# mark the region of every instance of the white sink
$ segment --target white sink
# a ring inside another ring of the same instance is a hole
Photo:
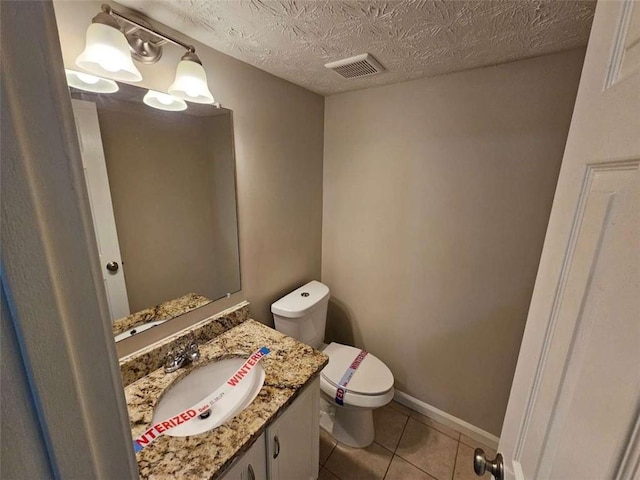
[[[211,394],[231,378],[240,367],[247,361],[243,358],[232,358],[211,363],[197,369],[168,388],[154,409],[152,424],[167,420],[194,406]],[[264,384],[265,374],[264,370],[259,363],[234,387],[229,390],[210,410],[210,415],[206,418],[196,417],[167,431],[165,435],[182,437],[200,434],[217,427],[238,414],[253,401]]]

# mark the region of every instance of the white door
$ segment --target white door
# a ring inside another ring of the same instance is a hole
[[[597,7],[560,175],[499,446],[504,459],[505,478],[533,480],[577,480],[640,479],[640,150],[640,2],[600,1]]]
[[[102,274],[106,289],[109,309],[112,321],[128,316],[130,313],[124,273],[118,240],[104,153],[97,113],[96,105],[91,102],[73,99],[72,102],[76,126],[78,134],[85,178],[89,195],[90,205],[97,241]]]

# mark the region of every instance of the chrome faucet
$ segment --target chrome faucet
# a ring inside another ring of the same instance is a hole
[[[173,351],[168,353],[165,359],[164,369],[165,373],[171,373],[176,371],[183,366],[196,361],[200,359],[200,354],[198,345],[193,337],[189,337],[186,344],[180,346],[175,354]]]

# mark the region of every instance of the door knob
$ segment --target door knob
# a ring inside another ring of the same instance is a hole
[[[109,271],[114,273],[117,272],[119,268],[119,264],[117,262],[113,261],[110,262],[106,264],[106,269]]]
[[[495,459],[491,461],[487,460],[485,453],[481,448],[476,448],[474,454],[474,470],[477,476],[481,476],[488,472],[494,476],[496,480],[504,480],[504,469],[503,458],[500,453],[497,454]]]

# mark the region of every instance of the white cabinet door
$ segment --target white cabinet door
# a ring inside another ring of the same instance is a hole
[[[269,480],[314,480],[318,477],[319,454],[319,378],[316,378],[267,430],[267,442],[268,476]]]
[[[267,480],[267,474],[265,440],[264,432],[255,442],[249,450],[238,460],[231,467],[221,478],[221,480]]]

